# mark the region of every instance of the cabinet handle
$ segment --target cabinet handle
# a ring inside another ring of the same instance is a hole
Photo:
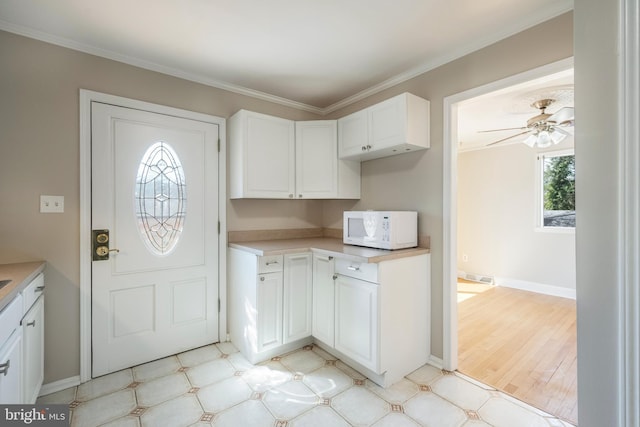
[[[36,320],[31,321],[33,322],[29,322],[25,325],[28,326],[34,326],[34,328],[36,324]]]
[[[10,358],[6,363],[0,364],[0,374],[2,374],[5,376],[7,375],[9,370],[10,364]]]
[[[328,259],[330,261],[334,259],[334,257],[333,256],[329,256]]]
[[[367,147],[365,146],[363,146],[361,147],[362,151],[367,151]]]
[[[339,277],[337,276],[339,275],[335,274],[332,276],[333,280],[335,280]]]
[[[349,266],[346,268],[352,271],[360,271],[360,267],[350,266]]]
[[[46,286],[38,286],[35,290],[35,292],[43,292],[45,287]]]
[[[263,276],[261,276],[260,279],[260,281],[265,281],[265,277]]]
[[[268,261],[267,263],[266,261],[266,266],[268,266],[274,264],[278,264],[278,261]]]
[[[301,198],[304,196],[301,194],[300,193],[298,197]]]
[[[372,146],[371,145],[367,145],[366,147],[367,151],[371,150]]]

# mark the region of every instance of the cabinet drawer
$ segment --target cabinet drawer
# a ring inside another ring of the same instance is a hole
[[[24,313],[26,313],[35,302],[39,296],[43,295],[44,289],[44,276],[41,272],[25,289],[22,294],[24,298],[23,302],[24,306]]]
[[[0,313],[0,347],[2,347],[5,342],[19,325],[23,314],[23,299],[21,294],[18,294],[9,305],[6,306]]]
[[[264,256],[258,257],[258,274],[276,272],[283,271],[283,255],[276,255],[274,256]]]
[[[335,264],[335,273],[375,283],[378,283],[378,271],[377,269],[378,265],[374,263],[361,263],[338,258]]]

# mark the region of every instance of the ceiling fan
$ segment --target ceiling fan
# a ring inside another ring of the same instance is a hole
[[[523,132],[495,141],[486,146],[492,146],[522,135],[529,134],[522,142],[531,147],[547,148],[553,144],[557,144],[571,134],[563,129],[563,127],[572,127],[574,124],[574,107],[564,107],[553,114],[546,113],[546,109],[556,100],[552,99],[542,99],[531,104],[531,107],[541,110],[539,114],[529,119],[525,127],[486,130],[478,132],[492,132],[510,130],[522,130]]]

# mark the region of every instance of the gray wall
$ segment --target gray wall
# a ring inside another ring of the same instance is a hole
[[[0,70],[0,172],[2,204],[0,208],[0,263],[44,259],[48,261],[47,276],[48,283],[45,383],[79,375],[79,130],[78,91],[82,88],[224,117],[244,108],[293,119],[314,119],[312,114],[254,99],[6,33],[0,32],[0,48],[4,63]],[[362,197],[361,201],[232,201],[227,204],[228,230],[309,227],[341,227],[342,210],[357,208],[379,209],[388,208],[418,210],[420,218],[419,233],[431,236],[432,258],[432,352],[442,357],[442,230],[443,98],[497,80],[573,55],[573,15],[568,13],[377,94],[332,114],[330,118],[339,117],[407,90],[431,101],[431,149],[422,152],[363,162],[362,168]],[[38,213],[39,194],[65,195],[65,213],[61,215],[43,215]]]
[[[524,284],[553,286],[562,296],[569,296],[576,287],[575,246],[574,232],[542,230],[536,227],[538,203],[536,185],[540,185],[538,153],[569,149],[573,148],[573,138],[568,138],[559,145],[545,150],[533,149],[521,143],[497,146],[493,148],[462,152],[458,155],[458,253],[457,262],[459,271],[495,277],[498,285],[510,286]],[[467,254],[467,260],[463,260],[463,254]]]

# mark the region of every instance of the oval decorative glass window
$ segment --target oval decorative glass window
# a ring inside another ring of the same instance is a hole
[[[151,145],[142,158],[139,165],[136,180],[135,200],[138,229],[143,240],[152,253],[159,255],[167,255],[174,249],[184,228],[186,200],[186,187],[184,171],[177,155],[170,145],[161,141]]]

